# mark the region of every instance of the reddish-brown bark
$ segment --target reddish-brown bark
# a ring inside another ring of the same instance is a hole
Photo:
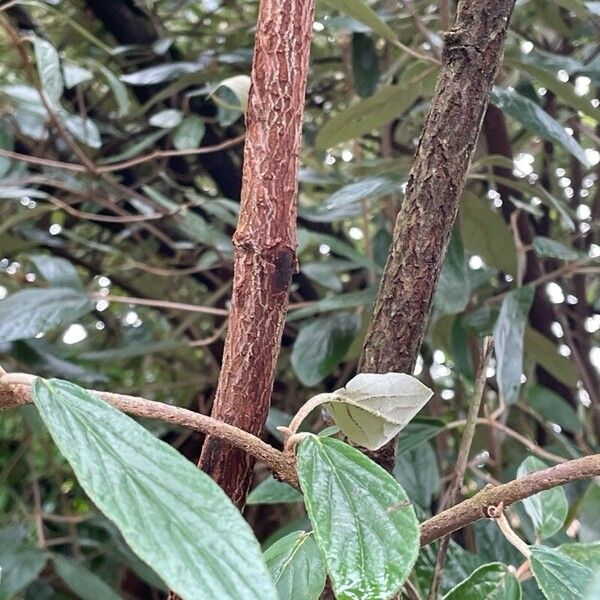
[[[246,118],[247,131],[244,162],[242,196],[239,221],[234,238],[234,277],[229,324],[222,365],[212,416],[257,435],[263,430],[268,411],[288,300],[288,289],[295,266],[297,173],[314,7],[314,0],[261,0],[251,77],[252,81]],[[254,458],[210,435],[205,441],[199,464],[226,492],[239,507],[243,505],[250,484]]]

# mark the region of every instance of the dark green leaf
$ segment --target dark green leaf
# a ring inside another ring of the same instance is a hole
[[[438,419],[433,419],[425,417],[416,417],[410,422],[398,436],[397,450],[397,454],[400,455],[412,449],[435,436],[444,426],[444,422]]]
[[[247,505],[288,503],[299,502],[303,500],[302,494],[289,485],[273,478],[273,476],[269,476],[254,488],[248,497],[246,503]]]
[[[276,594],[262,558],[258,544],[246,522],[221,489],[206,475],[167,444],[159,440],[130,418],[75,385],[59,380],[38,380],[33,385],[34,401],[55,442],[73,469],[79,482],[90,498],[118,527],[129,545],[140,558],[154,569],[170,588],[188,600],[211,600],[218,598],[276,599]]]
[[[579,377],[571,359],[563,356],[558,353],[558,349],[554,343],[536,330],[529,326],[525,329],[525,339],[526,355],[554,376],[559,381],[570,387],[576,387]]]
[[[544,546],[535,545],[531,547],[531,555],[530,562],[532,571],[539,586],[548,600],[582,600],[585,596],[593,575],[592,571],[580,563],[563,554],[557,550]]]
[[[433,498],[439,491],[441,483],[435,453],[428,442],[424,442],[414,448],[399,455],[394,468],[394,478],[402,485],[410,499],[422,509],[428,512]]]
[[[91,572],[84,566],[72,560],[60,555],[54,555],[53,560],[54,568],[59,576],[76,595],[83,600],[120,600],[120,596],[100,578]]]
[[[354,87],[357,94],[362,98],[367,98],[371,96],[375,93],[379,79],[380,74],[379,69],[379,59],[373,39],[369,36],[363,33],[356,32],[352,36],[352,64]]]
[[[22,590],[37,578],[47,562],[47,555],[39,549],[30,547],[5,546],[0,546],[0,566],[2,570],[0,577],[0,600],[11,600],[18,592]]]
[[[455,229],[446,253],[434,299],[436,308],[443,314],[454,314],[462,312],[466,307],[470,298],[470,289],[466,258],[460,233]]]
[[[302,383],[307,386],[313,386],[317,384],[331,372],[343,358],[353,340],[361,319],[356,315],[345,313],[341,313],[318,319],[301,329],[294,343],[291,357],[291,361],[294,371]]]
[[[392,42],[396,41],[397,37],[394,32],[370,7],[365,0],[325,0],[326,3],[333,8],[347,15],[368,26],[374,32]]]
[[[563,487],[555,487],[530,496],[522,501],[528,515],[532,521],[537,535],[542,539],[549,538],[561,529],[566,519],[569,506]],[[531,473],[548,468],[546,464],[535,456],[530,456],[520,464],[516,477],[521,478]]]
[[[302,531],[296,531],[277,541],[265,551],[264,556],[276,586],[280,599],[307,600],[317,600],[325,586],[326,572],[321,554],[312,534]]]
[[[501,563],[492,563],[482,566],[473,572],[471,576],[457,586],[444,596],[444,600],[521,600],[521,587],[513,572],[511,572],[507,566]]]
[[[536,236],[533,241],[533,247],[537,254],[541,256],[566,260],[575,260],[580,258],[580,254],[575,250],[559,242],[549,238],[541,236]]]
[[[582,430],[582,424],[575,410],[563,397],[548,389],[538,385],[529,387],[527,397],[528,397],[527,404],[546,419],[551,422],[560,425],[562,429],[574,433],[580,433]]]
[[[327,567],[337,600],[355,600],[361,598],[372,600],[386,600],[398,591],[414,565],[419,549],[418,523],[413,509],[405,492],[389,473],[371,461],[358,450],[338,440],[310,435],[299,444],[297,454],[299,477],[308,513],[313,525],[316,540],[324,554]]]
[[[83,290],[83,285],[75,267],[66,259],[59,257],[41,254],[26,256],[32,262],[38,272],[48,283],[54,287],[75,288],[73,289]]]
[[[566,132],[565,128],[545,111],[536,103],[514,91],[494,86],[490,96],[491,102],[507,114],[519,122],[525,127],[542,138],[560,144],[583,164],[588,167],[588,160],[584,150],[574,138]]]
[[[497,361],[496,374],[499,392],[507,404],[511,404],[517,400],[523,371],[523,357],[524,333],[529,311],[534,295],[534,287],[526,286],[513,291],[504,299],[494,331],[495,351]]]
[[[12,294],[0,302],[0,342],[32,338],[38,334],[72,322],[93,310],[94,306],[93,301],[81,292],[70,288],[52,288],[48,289],[31,289],[21,290]]]

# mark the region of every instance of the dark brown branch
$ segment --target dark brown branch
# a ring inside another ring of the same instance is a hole
[[[473,497],[423,522],[421,526],[421,545],[426,545],[442,537],[460,529],[487,516],[487,508],[502,503],[507,506],[542,491],[574,481],[600,476],[600,453],[563,463],[498,486],[487,486]]]

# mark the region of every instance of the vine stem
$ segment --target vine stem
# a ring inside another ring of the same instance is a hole
[[[531,551],[528,544],[525,543],[515,532],[510,525],[504,513],[504,505],[502,502],[497,506],[490,506],[487,511],[489,516],[495,521],[505,538],[528,560],[531,558]]]
[[[134,416],[159,420],[188,428],[209,435],[213,435],[242,450],[265,463],[283,481],[297,488],[299,487],[293,456],[286,455],[255,436],[241,429],[208,416],[185,409],[134,396],[93,390],[88,390],[88,392],[105,401],[117,409]],[[0,410],[31,403],[32,399],[31,386],[36,377],[26,373],[6,373],[0,368]]]
[[[335,393],[321,393],[309,399],[297,412],[288,426],[281,426],[276,428],[284,435],[284,445],[287,451],[290,440],[296,434],[298,429],[302,423],[311,412],[319,406],[334,401],[337,397]]]

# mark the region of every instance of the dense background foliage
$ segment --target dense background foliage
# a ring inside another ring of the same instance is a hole
[[[65,378],[90,388],[120,391],[208,412],[218,377],[232,274],[231,240],[240,196],[243,117],[258,2],[227,0],[21,1],[0,5],[1,56],[0,93],[0,298],[24,289],[41,291],[18,299],[19,311],[0,304],[0,355],[5,369]],[[488,111],[435,300],[435,309],[415,373],[436,392],[424,415],[402,433],[396,473],[422,518],[437,511],[454,464],[458,439],[456,421],[464,417],[465,397],[474,376],[475,341],[496,329],[505,335],[490,369],[485,406],[490,421],[479,426],[463,493],[470,494],[488,482],[513,480],[521,462],[533,453],[547,463],[596,451],[600,440],[600,293],[598,273],[600,208],[599,165],[600,2],[525,0],[517,3],[501,72]],[[277,429],[312,393],[340,388],[353,376],[404,186],[438,72],[437,63],[452,2],[373,2],[374,13],[358,2],[328,0],[317,6],[300,178],[298,261],[268,428],[270,442],[278,443]],[[130,598],[160,597],[161,582],[129,551],[112,524],[92,506],[46,433],[33,407],[2,413],[0,437],[0,563],[18,564],[22,581],[1,580],[0,599],[16,592],[27,599],[91,597],[90,571]],[[442,588],[446,592],[479,565],[496,559],[519,565],[519,559],[491,524],[479,523],[452,544]],[[549,542],[599,542],[600,489],[594,482],[568,485],[569,514]],[[264,487],[245,514],[265,545],[307,522],[296,496],[287,503]],[[199,455],[201,436],[149,421],[147,427],[193,460]],[[435,553],[428,547],[417,562],[417,580],[426,589]],[[537,533],[520,506],[515,509],[523,536],[533,542]],[[511,293],[517,284],[534,282],[535,294]],[[53,312],[56,328],[34,318],[39,312]],[[216,151],[193,154],[199,146],[216,146]],[[510,406],[499,404],[498,390]]]

